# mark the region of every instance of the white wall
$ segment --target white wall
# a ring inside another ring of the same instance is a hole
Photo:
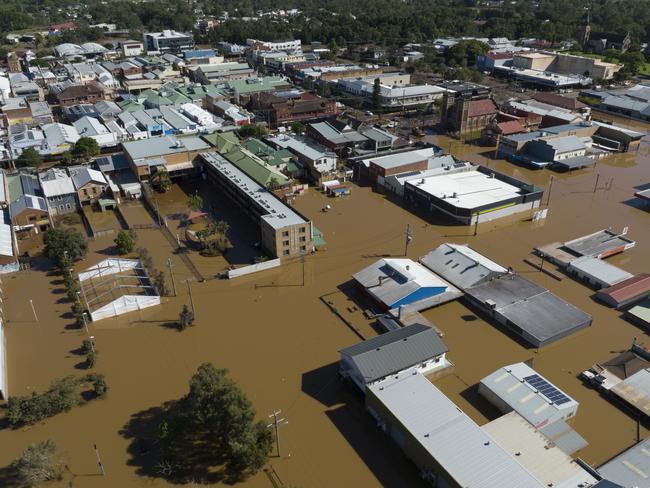
[[[231,279],[240,276],[242,276],[277,267],[281,265],[280,258],[270,260],[266,261],[228,271],[228,278]]]

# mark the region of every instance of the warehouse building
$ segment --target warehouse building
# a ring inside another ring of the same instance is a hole
[[[525,363],[516,363],[499,369],[481,380],[478,392],[503,413],[514,411],[526,420],[537,429],[558,421],[565,421],[575,416],[578,409],[579,403],[555,386]]]
[[[512,177],[493,171],[487,167],[477,166],[475,170],[427,177],[419,180],[406,182],[404,189],[404,197],[407,202],[419,209],[432,213],[438,213],[466,225],[489,221],[517,213],[531,210],[540,206],[543,190],[534,185],[525,183]]]
[[[409,259],[392,259],[387,258],[379,260],[352,276],[357,285],[361,289],[385,310],[396,309],[407,305],[411,310],[422,310],[458,298],[461,294],[459,290],[437,276],[422,265]]]
[[[367,386],[382,380],[391,375],[409,374],[416,372],[427,375],[440,372],[452,366],[446,358],[448,348],[435,330],[425,325],[418,323],[387,332],[349,347],[340,350],[339,373],[343,378],[351,380],[364,393]]]
[[[593,471],[584,468],[557,445],[528,423],[514,411],[490,422],[482,427],[496,442],[547,487],[574,488],[583,488],[592,487],[598,482],[599,478]]]
[[[366,406],[371,415],[376,419],[379,426],[402,450],[407,457],[417,466],[423,478],[434,486],[449,487],[505,488],[504,486],[522,488],[540,488],[547,486],[540,481],[512,455],[505,450],[488,432],[480,427],[472,420],[435,386],[420,373],[393,376],[369,386],[366,391]]]
[[[650,437],[633,446],[598,468],[598,472],[608,480],[621,486],[627,488],[633,487],[640,488],[650,488],[650,458],[648,454],[650,451]]]
[[[470,304],[493,319],[518,338],[536,348],[545,346],[591,325],[592,317],[544,288],[516,274],[506,274],[493,279],[486,283],[465,290],[465,296]]]
[[[642,326],[646,328],[650,328],[650,298],[644,300],[626,311],[625,316],[627,318],[633,322]]]
[[[201,153],[203,164],[204,172],[209,180],[216,185],[216,189],[222,192],[248,216],[260,225],[261,245],[270,256],[283,258],[294,257],[314,251],[314,234],[312,222],[284,203],[271,192],[261,186],[236,166],[217,153]]]
[[[487,282],[497,277],[508,273],[507,269],[465,245],[461,245],[450,243],[444,243],[420,259],[421,263],[435,273],[462,290]]]
[[[584,256],[571,261],[566,269],[568,273],[575,276],[596,289],[607,288],[630,278],[632,278],[632,274],[602,260],[591,256]]]
[[[643,300],[650,297],[650,274],[646,273],[642,273],[607,288],[600,289],[596,295],[597,299],[608,305],[619,309]]]

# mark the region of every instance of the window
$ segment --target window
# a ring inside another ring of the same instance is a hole
[[[306,238],[305,236],[301,236],[300,238],[300,242],[306,242]]]
[[[306,251],[306,246],[302,245],[304,246],[300,246],[300,250],[302,251]]]
[[[63,207],[65,206],[61,204],[60,206],[59,204],[59,210],[62,211],[63,211],[65,207]]]
[[[289,240],[284,240],[282,244],[283,244],[284,247],[288,247],[290,243]]]
[[[70,210],[71,208],[72,210],[72,205],[69,203],[66,204],[66,209]]]
[[[282,233],[282,237],[288,237],[289,235],[289,231],[283,231]]]
[[[35,216],[30,216],[29,219],[30,222],[35,222],[37,219],[37,217]]]
[[[289,255],[289,252],[291,251],[287,250],[283,250],[283,255],[285,256]]]
[[[305,233],[305,229],[306,231],[305,227],[300,227],[299,230],[300,233]]]

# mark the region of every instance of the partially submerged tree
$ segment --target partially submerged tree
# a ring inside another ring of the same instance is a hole
[[[153,282],[152,284],[159,296],[164,296],[168,295],[168,290],[164,273],[161,271],[155,271],[153,274]]]
[[[134,249],[136,244],[136,238],[135,233],[131,230],[120,230],[115,240],[114,241],[116,245],[119,255],[123,255],[131,253]]]
[[[228,377],[228,371],[205,362],[198,369],[190,381],[190,392],[181,399],[166,406],[159,429],[159,439],[165,459],[171,462],[186,466],[189,471],[192,467],[188,465],[200,451],[203,462],[212,462],[214,466],[221,466],[230,473],[237,473],[240,477],[260,470],[267,461],[273,445],[272,434],[263,421],[255,421],[255,411],[250,401],[233,380]]]
[[[198,193],[194,193],[189,196],[187,200],[187,206],[192,210],[198,211],[202,209],[204,204],[203,199]]]
[[[151,184],[153,188],[160,192],[165,193],[171,189],[172,183],[167,170],[163,169],[158,169],[151,178]]]
[[[31,445],[10,465],[16,472],[17,479],[21,486],[28,487],[36,487],[46,482],[60,480],[63,472],[63,463],[56,457],[57,451],[57,446],[53,440],[48,440],[35,444]]]
[[[58,227],[49,229],[44,233],[43,240],[45,245],[44,252],[46,256],[53,260],[58,268],[63,271],[68,270],[72,262],[85,256],[87,249],[87,243],[86,239],[77,229],[73,228]]]
[[[192,325],[195,319],[193,312],[189,308],[185,303],[179,315],[178,326],[179,330],[184,330],[188,327]]]

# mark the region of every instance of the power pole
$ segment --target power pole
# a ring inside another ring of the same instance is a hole
[[[479,219],[480,214],[478,212],[476,215],[476,219],[474,229],[474,235],[475,237],[478,233],[478,229]]]
[[[273,418],[273,422],[267,425],[267,429],[273,427],[275,432],[276,443],[277,449],[277,457],[281,457],[281,451],[279,431],[280,426],[288,424],[288,420],[285,418],[278,418],[281,413],[281,410],[275,410],[268,418]]]
[[[410,224],[407,224],[406,234],[405,239],[405,247],[404,256],[407,256],[408,251],[408,247],[413,238],[410,227]]]
[[[305,252],[301,250],[300,252],[302,269],[302,285],[304,288],[305,284]]]
[[[195,319],[196,319],[195,305],[194,305],[191,288],[190,281],[188,278],[186,281],[188,289],[189,296],[192,309],[192,312]]]
[[[598,185],[600,174],[598,173],[597,172],[596,179],[594,187],[594,193],[596,192],[598,188]]]
[[[103,464],[101,460],[97,445],[95,444],[93,444],[93,448],[94,448],[97,460],[101,473],[102,476],[105,476],[105,472]]]
[[[174,297],[178,296],[177,295],[175,280],[173,272],[173,266],[171,258],[168,258],[167,262],[169,269],[171,279],[172,283]]]
[[[550,179],[548,192],[547,201],[546,205],[548,206],[550,203],[551,193],[554,180],[554,179],[553,175],[550,175]]]
[[[35,307],[34,306],[33,301],[34,300],[30,299],[29,300],[34,317],[35,321],[38,322],[38,317],[36,313]]]

